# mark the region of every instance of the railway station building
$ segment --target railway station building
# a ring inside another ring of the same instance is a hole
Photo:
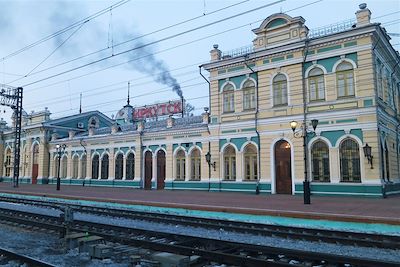
[[[50,110],[23,114],[23,128],[21,146],[20,183],[55,183],[59,174],[62,184],[93,186],[123,186],[146,189],[224,191],[269,194],[303,194],[303,181],[308,180],[311,184],[311,194],[381,197],[400,193],[400,56],[390,43],[390,36],[380,23],[371,23],[371,11],[363,3],[356,12],[353,20],[313,30],[308,30],[304,18],[278,13],[267,17],[254,31],[253,45],[224,53],[217,44],[212,46],[209,63],[200,66],[200,71],[209,82],[209,87],[204,89],[210,96],[209,106],[202,115],[184,117],[163,113],[159,120],[139,119],[136,115],[138,110],[127,103],[113,120],[99,111],[92,111],[52,120]],[[0,120],[1,141],[0,148],[1,182],[12,182],[14,129]]]

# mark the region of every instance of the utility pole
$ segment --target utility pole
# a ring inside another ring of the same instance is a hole
[[[21,128],[22,118],[22,111],[23,87],[12,87],[4,84],[0,84],[0,105],[7,106],[11,107],[14,111],[15,115],[15,125],[14,156],[14,160],[13,183],[13,187],[18,187],[19,183],[19,177],[20,155]]]

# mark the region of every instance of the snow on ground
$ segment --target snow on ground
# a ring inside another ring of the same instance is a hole
[[[83,220],[148,230],[152,230],[210,238],[216,238],[222,240],[241,242],[277,247],[282,247],[292,249],[302,249],[306,248],[311,252],[316,252],[333,253],[341,255],[347,255],[355,257],[388,260],[400,263],[400,250],[369,248],[359,248],[350,246],[313,242],[296,240],[248,234],[241,234],[225,231],[223,229],[213,230],[197,227],[164,224],[130,219],[107,217],[76,212],[73,219]],[[103,266],[98,263],[94,265],[87,260],[87,256],[83,255],[77,255],[77,252],[71,252],[65,255],[59,253],[62,249],[59,243],[58,237],[54,237],[48,238],[43,236],[34,238],[30,237],[38,233],[29,234],[26,236],[18,233],[4,238],[1,235],[9,233],[0,233],[0,241],[10,240],[17,245],[26,239],[31,244],[27,247],[33,248],[40,251],[30,251],[32,256],[45,254],[53,263],[55,259],[60,261],[62,256],[68,264],[75,263],[79,265],[63,265],[62,262],[57,266]],[[0,201],[0,207],[35,212],[48,215],[59,216],[60,211],[52,209],[36,207],[25,205],[2,203]],[[106,266],[119,266],[117,265],[103,265]],[[57,255],[52,257],[55,253]],[[3,232],[0,228],[0,232]]]

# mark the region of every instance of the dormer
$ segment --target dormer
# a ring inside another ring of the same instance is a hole
[[[293,18],[285,14],[281,13],[277,13],[270,16],[264,20],[261,24],[259,28],[253,29],[253,31],[257,36],[253,41],[253,43],[255,50],[262,48],[269,48],[303,40],[305,39],[308,33],[308,28],[304,25],[305,19],[300,16]]]

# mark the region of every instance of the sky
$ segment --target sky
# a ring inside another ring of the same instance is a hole
[[[293,17],[301,16],[306,20],[305,24],[310,30],[354,18],[359,4],[365,2],[372,13],[372,22],[380,22],[392,36],[391,42],[396,50],[400,50],[400,0],[372,0],[368,1],[338,0],[175,0],[116,0],[112,1],[98,0],[79,1],[39,0],[0,0],[0,83],[16,87],[23,87],[23,109],[29,113],[49,109],[53,119],[79,113],[80,97],[82,93],[82,112],[97,110],[112,118],[127,102],[128,82],[130,87],[130,104],[137,107],[179,99],[180,94],[195,108],[194,115],[201,114],[208,103],[208,85],[199,73],[199,65],[210,61],[210,51],[215,43],[221,51],[228,51],[251,45],[255,36],[251,30],[257,28],[271,14],[283,12]],[[8,107],[0,106],[2,118],[9,122],[13,111]],[[203,74],[208,78],[208,73],[202,69]]]

